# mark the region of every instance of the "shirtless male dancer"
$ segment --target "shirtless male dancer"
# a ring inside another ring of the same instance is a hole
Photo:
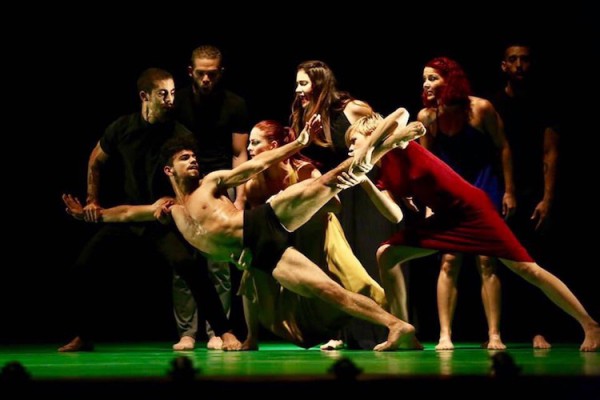
[[[306,297],[316,297],[353,316],[387,327],[389,331],[387,340],[373,347],[377,351],[386,351],[398,349],[423,349],[415,337],[415,328],[387,312],[368,297],[348,291],[330,278],[316,265],[291,245],[290,234],[306,222],[324,205],[340,191],[351,186],[339,182],[338,177],[343,171],[347,171],[353,162],[351,158],[343,162],[336,168],[317,179],[310,179],[289,187],[281,192],[268,203],[251,210],[238,210],[226,195],[227,189],[242,184],[271,165],[286,158],[305,147],[321,128],[320,116],[314,115],[295,141],[268,152],[263,153],[231,170],[223,170],[212,172],[199,181],[200,172],[194,153],[189,144],[172,141],[172,147],[165,146],[163,156],[169,159],[164,169],[176,193],[177,201],[169,210],[178,228],[186,240],[208,257],[217,261],[229,261],[242,268],[252,265],[268,272],[285,288]],[[414,123],[407,126],[396,124],[386,134],[395,144],[410,141],[425,133],[421,123]],[[369,167],[362,163],[355,173],[363,174]],[[164,207],[156,209],[155,217],[161,217],[165,211]],[[380,156],[376,148],[374,157]],[[128,210],[130,214],[136,211]]]

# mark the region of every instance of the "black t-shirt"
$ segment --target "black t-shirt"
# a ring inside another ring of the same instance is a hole
[[[190,86],[177,92],[175,99],[176,118],[192,132],[198,142],[197,157],[202,175],[213,171],[232,168],[233,147],[232,149],[232,133],[247,133],[249,128],[249,118],[245,100],[239,96],[227,90],[220,90],[203,98],[198,103],[194,99],[193,92]]]
[[[143,119],[139,112],[121,117],[109,125],[99,142],[103,151],[108,154],[111,159],[116,158],[122,167],[124,186],[125,202],[129,204],[149,204],[161,197],[167,195],[174,196],[173,191],[167,178],[162,171],[163,167],[160,160],[160,150],[164,143],[169,139],[177,135],[192,135],[182,124],[176,122],[158,123],[150,124]]]
[[[557,114],[554,105],[540,96],[530,96],[510,97],[502,90],[494,96],[493,103],[504,123],[505,134],[511,149],[513,165],[513,172],[517,194],[523,195],[542,196],[544,187],[543,160],[544,131],[548,126],[558,132]]]

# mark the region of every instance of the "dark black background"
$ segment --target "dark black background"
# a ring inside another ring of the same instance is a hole
[[[597,234],[581,234],[584,229],[595,232],[597,223],[597,197],[589,196],[597,179],[594,139],[598,131],[597,65],[589,61],[598,58],[597,30],[578,4],[559,9],[520,10],[507,8],[506,2],[488,2],[479,9],[452,9],[423,2],[396,5],[403,12],[393,12],[370,1],[362,7],[351,9],[346,5],[326,6],[301,3],[291,5],[291,11],[266,10],[259,5],[190,10],[172,5],[125,14],[117,7],[67,10],[50,8],[16,16],[22,28],[8,34],[5,83],[10,90],[4,133],[6,175],[4,253],[0,313],[2,342],[62,342],[66,337],[69,303],[63,277],[94,228],[71,220],[64,212],[59,194],[67,191],[84,197],[87,157],[108,123],[119,116],[140,109],[134,82],[141,71],[151,65],[171,70],[178,86],[188,85],[186,69],[192,48],[202,44],[215,44],[225,53],[225,85],[247,99],[253,123],[269,117],[287,122],[295,85],[295,67],[306,59],[324,59],[333,69],[341,87],[385,114],[402,105],[415,117],[420,105],[422,65],[433,56],[446,55],[459,61],[468,73],[476,95],[487,96],[503,84],[499,66],[503,42],[512,37],[524,37],[535,46],[540,79],[561,104],[565,129],[561,136],[561,163],[554,271],[568,283],[595,317],[599,318]],[[171,313],[168,270],[152,274],[134,261],[107,286],[108,313],[103,316],[106,338],[131,339],[173,339],[175,334]],[[479,338],[485,329],[476,274],[464,268],[465,286],[457,312],[457,340]],[[421,337],[429,341],[437,338],[436,312],[434,303],[436,267],[427,267],[428,271],[413,274],[420,304]],[[563,325],[566,340],[581,341],[577,325],[556,310],[557,322]],[[503,330],[518,330],[519,321],[511,318],[511,310],[505,310]],[[512,278],[506,271],[504,295],[509,297]]]

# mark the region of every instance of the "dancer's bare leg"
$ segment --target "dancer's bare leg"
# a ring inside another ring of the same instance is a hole
[[[477,260],[477,264],[482,283],[481,291],[481,295],[488,326],[488,340],[485,347],[491,350],[502,350],[506,349],[506,345],[502,342],[500,332],[501,298],[501,284],[496,272],[496,259],[485,256],[478,256]]]
[[[289,187],[280,193],[270,202],[283,227],[290,231],[294,231],[306,222],[322,207],[342,189],[338,187],[337,176],[346,171],[353,165],[354,159],[349,158],[330,171],[315,180],[307,180]],[[373,163],[380,159],[384,154],[395,147],[395,143],[411,141],[425,134],[425,129],[420,122],[412,122],[406,126],[400,126],[395,120],[391,125],[393,129],[390,138],[374,148],[372,156]],[[352,172],[357,176],[362,176],[366,171],[356,166]],[[406,123],[404,114],[400,113],[396,118],[402,123]]]
[[[407,295],[405,279],[401,264],[390,260],[390,265],[387,265],[379,270],[382,283],[390,311],[396,317],[404,321],[408,321],[407,300]],[[388,263],[388,260],[384,258],[384,262]]]
[[[584,330],[585,336],[584,340],[580,347],[580,351],[599,351],[600,347],[600,326],[587,312],[583,306],[567,286],[558,278],[537,264],[529,262],[520,262],[504,259],[499,259],[514,272],[543,291],[545,295],[564,311],[578,321]]]
[[[373,350],[384,351],[399,349],[423,349],[415,336],[415,330],[413,326],[395,317],[387,312],[371,299],[365,296],[351,292],[345,289],[325,274],[320,268],[299,252],[293,248],[288,248],[273,272],[273,277],[289,290],[309,298],[318,298],[329,304],[334,306],[353,316],[381,325],[386,326],[389,330],[387,341],[377,345]]]
[[[252,268],[244,272],[240,286],[240,293],[243,297],[244,315],[248,334],[242,345],[242,350],[258,350],[260,324],[272,330],[282,322],[275,321],[275,304],[280,287],[272,277],[264,272],[256,269]],[[279,332],[273,332],[279,334]]]
[[[388,152],[399,146],[405,146],[409,142],[422,136],[426,133],[426,129],[421,122],[413,121],[407,125],[402,114],[399,118],[398,109],[395,112],[387,116],[377,127],[371,134],[371,143],[375,143],[372,148],[366,148],[354,154],[355,159],[351,167],[354,174],[358,174],[362,169],[365,163],[373,165]],[[370,153],[370,157],[365,155]]]
[[[270,204],[282,225],[289,231],[294,231],[304,224],[331,199],[342,190],[338,186],[337,176],[348,169],[353,159],[349,159],[340,164],[338,167],[315,179],[309,179],[290,186],[278,194],[271,200]]]
[[[406,314],[406,286],[401,269],[401,265],[411,260],[423,257],[437,252],[437,250],[424,249],[406,246],[394,246],[386,244],[380,247],[377,252],[377,258],[380,276],[384,289],[388,303],[393,314],[400,319],[406,318],[406,315],[401,315],[402,313]]]
[[[453,350],[454,346],[452,340],[452,324],[457,302],[458,291],[457,286],[457,281],[460,271],[463,257],[459,254],[448,253],[442,255],[441,265],[437,283],[437,303],[440,328],[439,342],[435,347],[436,350]]]

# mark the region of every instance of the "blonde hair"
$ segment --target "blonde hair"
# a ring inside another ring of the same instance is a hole
[[[383,119],[382,115],[375,112],[369,115],[364,116],[355,121],[346,131],[345,136],[346,145],[349,146],[351,137],[354,133],[358,133],[364,136],[369,136]]]

